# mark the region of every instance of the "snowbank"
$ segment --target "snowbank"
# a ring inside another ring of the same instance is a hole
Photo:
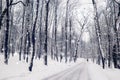
[[[118,69],[105,69],[104,72],[105,73],[107,77],[109,77],[110,80],[120,80],[120,70]]]
[[[102,67],[98,65],[91,62],[89,62],[88,65],[88,71],[91,78],[91,80],[120,80],[120,70],[116,69],[102,69]]]
[[[103,69],[99,66],[95,64],[91,63],[88,63],[88,69],[89,75],[91,78],[91,80],[109,80],[107,76],[104,74]]]

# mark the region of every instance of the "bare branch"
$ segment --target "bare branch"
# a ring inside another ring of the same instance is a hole
[[[118,2],[115,0],[114,0],[115,2],[116,3],[120,5],[120,2]]]
[[[2,22],[2,21],[6,13],[8,8],[5,8],[0,16],[0,28],[1,30]],[[22,3],[25,7],[25,4],[21,1],[19,1],[15,3],[12,3],[8,6],[11,7],[9,6],[15,5],[19,3]]]
[[[21,1],[19,1],[14,3],[13,3],[8,6],[10,6],[15,5],[19,3],[23,4],[24,7],[25,5],[25,3]]]

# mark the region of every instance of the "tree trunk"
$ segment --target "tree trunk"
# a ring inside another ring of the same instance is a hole
[[[120,3],[116,3],[118,4],[118,12],[116,16],[116,13],[117,9],[116,11],[115,1],[113,1],[113,7],[114,13],[113,11],[114,15],[114,24],[113,28],[115,33],[116,43],[115,42],[116,48],[116,54],[119,54],[120,50],[119,45],[120,40],[119,42],[119,30],[117,28],[117,22],[119,21],[120,15]],[[114,67],[117,68],[116,65],[118,65],[117,60],[118,59],[114,60],[113,59],[113,63],[116,64]],[[120,25],[118,26],[119,28],[120,26]],[[115,60],[117,62],[114,62]]]
[[[0,17],[2,13],[2,0],[0,0]],[[0,18],[0,30],[1,28],[1,16]]]
[[[40,24],[39,33],[39,37],[40,43],[39,44],[40,48],[39,55],[38,54],[39,59],[40,59],[42,52],[42,22],[43,10],[43,1],[45,0],[42,0],[42,4],[40,12]]]
[[[28,56],[26,59],[26,56],[25,55],[29,56],[28,55],[29,53],[31,42],[30,37],[30,33],[31,19],[31,13],[30,15],[31,11],[31,0],[26,0],[25,12],[26,14],[25,19],[26,17],[25,22],[26,20],[25,25],[25,31],[24,44],[24,55],[23,56],[25,61],[25,58],[27,62],[27,60]]]
[[[66,11],[65,24],[65,62],[67,62],[67,58],[68,46],[68,38],[67,40],[68,36],[68,29],[67,31],[68,27],[68,16],[69,12],[68,14],[69,10],[69,0],[67,0],[66,7]]]
[[[22,35],[20,41],[20,48],[19,57],[20,62],[21,60],[21,55],[23,48],[22,49],[23,45],[23,34],[24,24],[25,12],[25,7],[23,7],[23,12],[22,25],[22,29],[21,33]]]
[[[33,27],[32,34],[32,39],[33,49],[32,56],[29,68],[29,71],[32,71],[33,63],[34,58],[35,54],[35,43],[36,39],[35,41],[35,35],[36,25],[38,17],[38,14],[39,10],[38,12],[39,8],[39,0],[37,0],[37,6],[36,11],[36,15]]]
[[[46,8],[46,16],[45,21],[46,19],[45,24],[45,40],[44,47],[45,53],[44,60],[46,66],[47,64],[47,55],[48,51],[47,53],[48,48],[47,50],[48,42],[48,36],[47,38],[48,34],[48,20],[49,10],[49,6],[50,0],[48,0],[46,3],[45,10]]]
[[[55,20],[54,18],[55,24],[55,46],[54,44],[55,48],[55,56],[58,62],[58,56],[57,43],[57,14],[58,4],[58,0],[56,0],[55,3]]]
[[[15,44],[14,35],[14,29],[15,31],[13,24],[14,11],[14,8],[13,10],[11,5],[10,8],[10,12],[9,10],[10,18],[10,26],[9,35],[10,33],[9,38],[9,44],[10,42],[9,49],[9,53],[12,53],[12,56],[14,56],[15,49],[15,45],[14,42]],[[14,2],[12,1],[14,0],[10,0],[10,3]]]
[[[70,31],[69,40],[69,44],[70,56],[70,61],[69,59],[70,63],[72,60],[72,56],[73,58],[72,53],[72,42],[71,44],[72,36],[72,22],[71,18],[69,22],[70,24]]]
[[[9,42],[8,44],[9,36],[9,0],[6,0],[6,5],[7,9],[6,16],[6,23],[5,36],[5,63],[8,64],[8,46]]]
[[[111,65],[111,57],[112,59],[111,51],[111,39],[110,32],[111,34],[110,27],[110,23],[109,22],[111,21],[108,21],[107,16],[107,14],[106,16],[104,12],[104,14],[106,23],[108,29],[107,30],[108,43],[108,66],[110,69]],[[111,14],[111,16],[112,16],[112,15]]]
[[[94,17],[95,25],[95,29],[97,37],[98,44],[98,48],[100,52],[99,51],[102,61],[102,66],[104,69],[105,65],[105,61],[103,52],[101,42],[101,34],[99,22],[98,17],[97,6],[95,0],[92,0],[93,5],[95,13],[95,19]]]
[[[64,49],[63,50],[64,45],[63,47],[64,35],[64,27],[62,25],[61,29],[61,33],[62,31],[61,36],[61,49],[60,58],[60,62],[61,62],[63,57],[63,53]]]

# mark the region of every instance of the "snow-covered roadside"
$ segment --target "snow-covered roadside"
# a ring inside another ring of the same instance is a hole
[[[102,67],[98,65],[91,62],[89,62],[88,65],[88,69],[89,75],[91,78],[91,80],[120,80],[120,70],[118,69],[102,69]]]
[[[31,62],[27,63],[24,61],[19,61],[18,55],[14,55],[16,56],[10,58],[9,60],[9,64],[7,65],[5,65],[3,61],[4,61],[4,59],[3,55],[0,55],[0,80],[41,80],[48,77],[56,74],[65,70],[81,63],[86,63],[86,67],[88,67],[88,73],[91,80],[120,80],[120,70],[118,69],[102,69],[102,67],[98,65],[91,62],[86,62],[86,60],[84,59],[78,59],[76,63],[73,62],[69,63],[64,63],[64,59],[61,63],[50,59],[50,57],[48,57],[48,66],[46,66],[44,65],[44,61],[42,57],[40,60],[36,59],[34,61],[33,71],[31,72],[28,71],[29,63]]]
[[[71,62],[72,63],[67,63],[67,64],[63,62],[62,63],[52,60],[49,58],[48,59],[48,66],[46,66],[42,63],[44,63],[43,59],[39,60],[34,60],[34,62],[33,71],[31,72],[28,71],[29,63],[27,63],[23,61],[19,61],[18,55],[14,56],[16,57],[11,57],[9,60],[9,64],[7,65],[6,66],[3,62],[4,59],[2,55],[0,55],[0,80],[41,80],[45,78],[60,72],[66,70],[66,69],[76,65],[80,63],[86,61],[83,59],[78,59],[77,63]]]
[[[105,69],[104,71],[106,75],[107,76],[108,76],[110,80],[120,80],[120,70],[118,69]]]
[[[90,63],[88,63],[88,72],[91,79],[92,80],[110,80],[108,78],[104,73],[102,68],[96,64]]]

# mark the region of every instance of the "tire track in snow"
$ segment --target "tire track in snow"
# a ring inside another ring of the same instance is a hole
[[[59,73],[49,77],[45,79],[42,80],[90,80],[90,78],[88,74],[87,65],[86,63],[82,63],[80,64],[79,64],[73,67]]]

